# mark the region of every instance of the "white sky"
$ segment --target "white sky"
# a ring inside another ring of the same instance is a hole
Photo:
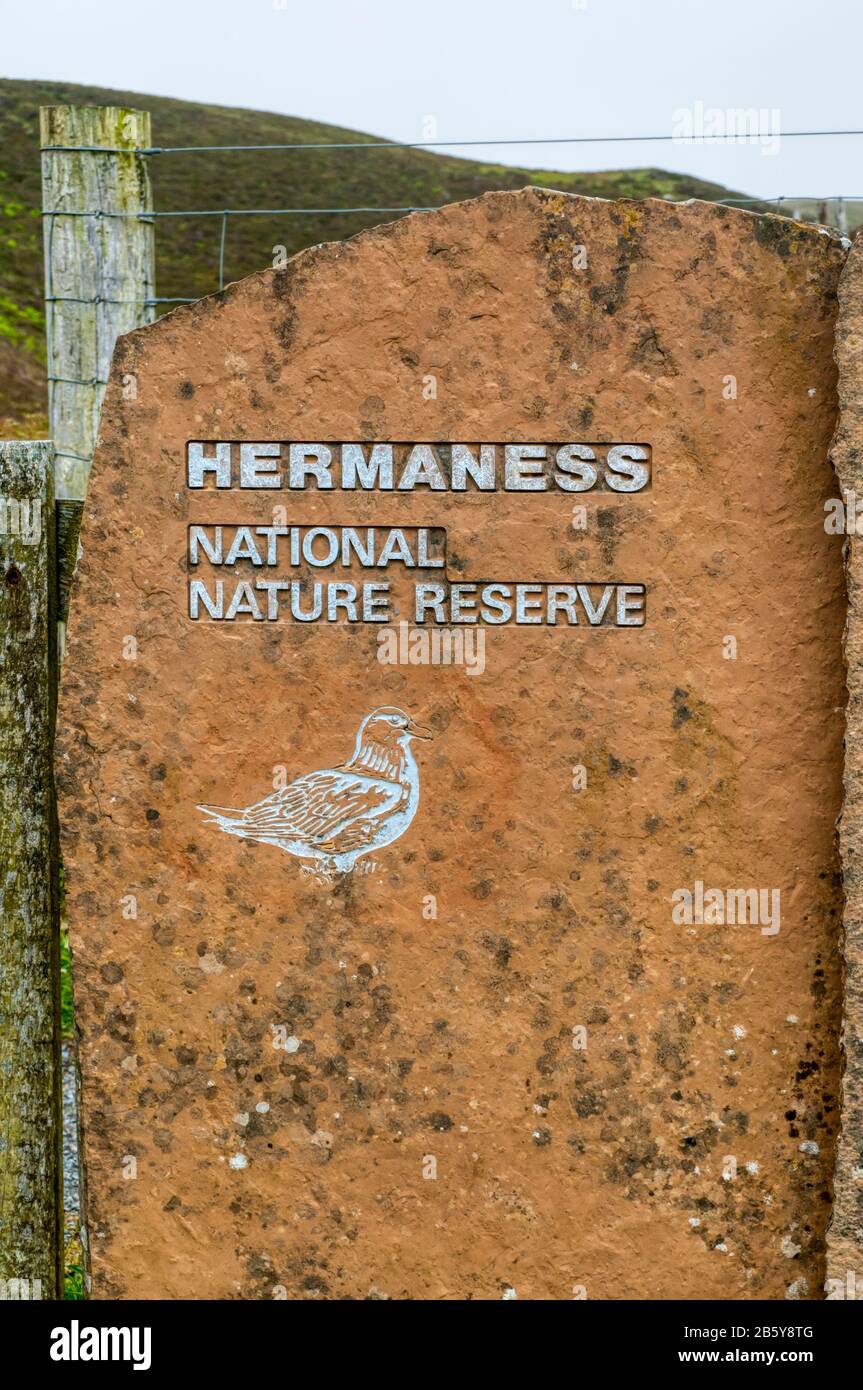
[[[297,115],[403,140],[421,140],[426,117],[435,118],[438,139],[671,133],[674,110],[685,107],[778,109],[781,130],[863,127],[863,102],[859,70],[863,16],[860,0],[834,0],[819,6],[808,0],[37,0],[0,0],[0,73],[6,77],[56,79]],[[595,169],[650,165],[691,172],[759,196],[863,195],[863,136],[832,139],[784,139],[773,156],[756,146],[662,144],[485,148],[463,152],[473,157],[545,168]]]

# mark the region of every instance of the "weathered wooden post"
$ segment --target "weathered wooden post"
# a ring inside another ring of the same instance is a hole
[[[52,445],[44,441],[0,443],[0,1298],[56,1298],[61,1287],[62,1180],[60,1090],[58,853],[52,765],[56,693],[56,580]]]
[[[83,500],[98,429],[100,409],[116,337],[154,318],[154,238],[151,191],[146,158],[140,151],[150,146],[150,113],[119,107],[57,107],[40,109],[50,430],[55,448],[56,494],[58,500]]]
[[[51,695],[39,706],[46,722],[21,728],[15,721],[22,666],[7,661],[0,683],[2,731],[0,775],[11,806],[30,804],[36,817],[44,813],[43,833],[54,837],[52,755],[55,661],[63,652],[68,595],[77,555],[81,517],[107,376],[117,336],[152,320],[155,287],[152,200],[145,150],[151,142],[149,113],[120,107],[60,107],[40,109],[49,416],[54,449],[32,445],[31,465],[54,473],[44,484],[43,539],[52,567],[44,573],[44,621],[28,635],[27,671],[50,674]],[[0,961],[9,983],[0,990],[3,1011],[0,1050],[8,1107],[2,1114],[0,1185],[2,1244],[0,1277],[41,1279],[43,1296],[56,1291],[62,1252],[60,1129],[59,1029],[52,1023],[59,983],[55,837],[49,845],[37,836],[24,841],[32,847],[26,890],[34,895],[41,883],[45,938],[26,939],[33,912],[18,913],[17,899],[2,902],[4,935]],[[10,1213],[28,1208],[39,1218],[19,1230]],[[0,846],[5,850],[4,835],[15,838],[16,818],[5,817]],[[30,803],[20,794],[19,779],[33,778]],[[34,603],[36,577],[31,557],[28,593]],[[29,1131],[41,1127],[42,1148],[33,1147]],[[11,1205],[11,1195],[26,1191],[31,1197]],[[8,615],[0,639],[9,645]],[[8,562],[15,574],[26,574],[14,559]],[[54,495],[58,560],[55,565]],[[6,992],[18,1002],[6,1008]]]

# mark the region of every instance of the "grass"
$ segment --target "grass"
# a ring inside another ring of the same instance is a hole
[[[82,1302],[85,1298],[84,1265],[84,1257],[78,1217],[72,1223],[67,1219],[65,1250],[64,1283],[63,1299]]]
[[[150,110],[155,145],[348,142],[378,138],[347,129],[292,117],[57,82],[0,80],[0,424],[6,437],[20,435],[13,422],[29,417],[32,438],[45,433],[44,336],[42,297],[41,201],[38,109],[40,105],[114,104]],[[259,207],[432,206],[531,183],[600,197],[733,197],[723,186],[654,168],[588,173],[567,173],[455,158],[424,150],[388,149],[382,140],[380,150],[157,156],[149,160],[157,210]],[[318,242],[348,237],[390,215],[337,215],[229,220],[225,253],[226,282],[272,264],[274,246],[284,246],[289,254]],[[202,296],[218,288],[220,219],[214,218],[168,219],[157,224],[157,294],[167,297]]]
[[[68,931],[64,928],[61,932],[61,1031],[63,1041],[72,1041],[74,1037],[74,1013],[71,952],[69,942]]]

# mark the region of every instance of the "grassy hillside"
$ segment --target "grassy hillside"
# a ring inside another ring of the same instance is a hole
[[[0,437],[45,434],[45,408],[38,107],[53,104],[119,104],[150,110],[154,145],[309,143],[376,139],[358,132],[296,118],[64,83],[0,80]],[[382,149],[362,152],[334,151],[159,156],[150,159],[156,207],[160,210],[259,207],[333,207],[354,205],[431,206],[474,196],[482,192],[533,183],[594,196],[658,196],[715,198],[732,195],[721,186],[654,168],[582,174],[510,167],[444,156],[426,150]],[[226,283],[272,262],[272,247],[283,244],[290,253],[317,242],[343,238],[391,216],[367,215],[233,219],[228,225],[225,261]],[[157,224],[157,293],[162,296],[201,296],[218,287],[219,219],[167,219]]]

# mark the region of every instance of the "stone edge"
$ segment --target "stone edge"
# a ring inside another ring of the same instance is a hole
[[[834,1299],[855,1298],[858,1285],[863,1298],[863,534],[845,536],[847,607],[843,646],[848,694],[847,698],[842,807],[838,823],[844,898],[842,933],[843,985],[841,1115],[834,1170],[832,1214],[827,1234],[827,1297]],[[830,456],[842,493],[863,497],[863,236],[858,236],[842,269],[838,289],[839,309],[833,353],[838,367],[839,413]]]

